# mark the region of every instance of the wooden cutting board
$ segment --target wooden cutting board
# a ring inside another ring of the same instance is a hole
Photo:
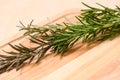
[[[20,70],[19,71],[13,70],[9,72],[6,72],[2,74],[0,74],[0,80],[120,80],[120,41],[120,37],[118,37],[111,41],[105,41],[101,43],[100,44],[96,43],[89,47],[85,46],[81,48],[81,43],[76,44],[72,49],[67,52],[68,55],[61,57],[59,54],[58,56],[50,55],[43,60],[42,60],[40,64],[31,64],[24,67]],[[15,36],[8,40],[0,43],[0,49],[3,50],[13,50],[6,44],[10,43],[15,44],[21,43],[28,46],[29,46],[33,45],[29,43],[27,35],[26,37],[20,36],[25,32],[20,32]],[[52,23],[60,23],[67,20],[64,18],[63,17],[65,16],[72,21],[74,21],[76,20],[72,17],[79,14],[79,10],[75,9],[74,9],[72,10],[71,10],[64,12],[58,16],[52,19],[51,18]],[[47,21],[46,21],[42,22],[38,25],[46,25],[51,23]],[[1,50],[0,54],[4,54]],[[60,16],[61,15],[63,16]]]

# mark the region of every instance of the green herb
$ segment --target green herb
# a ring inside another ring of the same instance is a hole
[[[88,7],[88,9],[80,10],[83,12],[79,15],[74,17],[80,22],[73,22],[76,24],[66,23],[62,24],[50,25],[41,27],[37,27],[34,25],[32,25],[33,20],[27,27],[20,22],[22,25],[20,30],[26,30],[26,31],[25,35],[30,36],[30,41],[35,44],[37,45],[31,48],[23,46],[22,44],[16,45],[9,44],[15,51],[8,52],[4,51],[9,55],[0,55],[0,73],[2,73],[10,70],[16,68],[16,70],[18,70],[27,63],[31,63],[34,59],[35,58],[37,58],[36,63],[40,62],[46,56],[48,51],[52,53],[53,54],[57,55],[61,54],[62,55],[67,51],[72,48],[75,43],[80,39],[83,44],[85,43],[89,43],[87,44],[94,42],[103,41],[107,39],[112,39],[119,35],[120,33],[120,9],[117,5],[116,8],[117,9],[113,9],[109,8],[97,3],[102,8],[98,8],[92,7],[84,3],[83,4]]]

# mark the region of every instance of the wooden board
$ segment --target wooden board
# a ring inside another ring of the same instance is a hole
[[[111,41],[106,41],[102,43],[90,50],[85,53],[72,61],[65,65],[59,69],[50,74],[42,79],[43,80],[120,80],[120,37],[117,38]],[[80,53],[80,50],[79,50],[77,51],[76,52],[76,53]]]
[[[55,56],[51,55],[46,58],[39,64],[34,64],[28,65],[24,67],[20,70],[16,72],[16,70],[13,70],[9,72],[6,72],[2,74],[0,74],[0,80],[120,80],[120,58],[120,37],[117,37],[117,38],[111,41],[106,41],[100,44],[96,44],[88,47],[84,46],[85,47],[80,48],[81,45],[75,45],[71,50],[66,53],[70,55],[67,55],[61,58],[61,56]],[[3,50],[13,50],[6,44],[10,42],[10,43],[15,44],[22,43],[28,46],[30,46],[33,44],[29,44],[28,37],[21,37],[21,35],[25,32],[21,32],[7,41],[2,42],[0,46],[0,49]],[[52,20],[53,23],[60,23],[66,20],[62,17],[66,16],[73,21],[76,20],[72,17],[79,14],[79,10],[71,10],[69,11],[64,12],[64,14],[59,14],[63,16],[58,16],[53,19]],[[43,21],[45,22],[40,23],[40,25],[44,25],[51,24],[47,21]],[[0,53],[1,54],[3,54],[2,50]]]

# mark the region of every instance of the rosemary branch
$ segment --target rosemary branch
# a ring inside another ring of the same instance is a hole
[[[20,30],[26,30],[25,36],[26,35],[30,36],[30,41],[35,44],[37,44],[37,46],[30,48],[26,47],[21,44],[17,45],[13,45],[9,44],[12,48],[16,50],[16,53],[15,51],[7,52],[5,50],[5,52],[10,55],[0,55],[0,73],[2,73],[10,70],[16,68],[16,70],[20,69],[25,63],[30,63],[35,59],[33,58],[37,58],[37,59],[36,63],[40,62],[47,54],[48,50],[49,51],[54,54],[63,54],[70,49],[71,49],[74,44],[79,40],[81,40],[82,43],[88,43],[98,41],[103,41],[107,39],[112,39],[119,35],[120,35],[120,9],[117,5],[116,8],[117,9],[113,9],[109,8],[97,3],[98,5],[102,7],[103,8],[98,8],[92,7],[84,3],[83,4],[89,9],[80,10],[83,12],[79,15],[74,17],[80,22],[76,22],[75,24],[68,23],[64,23],[64,25],[60,24],[52,25],[47,26],[49,27],[36,27],[33,25],[32,24],[33,21],[31,21],[31,22],[27,27],[25,26],[20,22],[22,25]]]

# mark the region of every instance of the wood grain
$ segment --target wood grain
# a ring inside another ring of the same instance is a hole
[[[97,44],[97,43],[92,46],[87,47],[85,46],[81,48],[81,44],[78,45],[78,43],[70,50],[65,54],[70,54],[63,57],[62,58],[59,54],[58,56],[50,55],[43,60],[42,61],[40,64],[33,64],[27,65],[21,69],[22,70],[16,71],[15,69],[9,72],[6,72],[2,74],[0,74],[0,80],[120,80],[120,76],[119,78],[120,72],[120,37],[117,37],[117,38],[111,41],[106,41],[100,44]],[[21,37],[21,35],[25,32],[21,32],[19,33],[10,39],[0,44],[0,49],[3,50],[13,50],[6,44],[10,43],[15,44],[21,43],[28,46],[32,46],[33,45],[29,43],[27,35],[26,37]],[[60,16],[57,15],[57,17],[51,19],[53,23],[60,23],[64,21],[67,21],[62,17],[66,16],[73,21],[75,21],[76,20],[72,17],[79,14],[79,10],[78,9],[76,10],[70,10],[62,13],[65,13],[63,14],[59,14]],[[42,21],[44,22],[39,23],[39,25],[44,25],[51,24],[47,21]],[[1,50],[0,53],[0,54],[4,54]]]
[[[90,50],[77,58],[60,68],[49,75],[43,78],[42,80],[120,80],[120,50],[120,37],[117,38],[111,41],[106,41]],[[79,49],[77,52],[76,50],[76,53],[80,53]]]
[[[36,64],[37,65],[33,64],[29,65],[23,68],[19,71],[16,72],[16,70],[13,70],[9,72],[4,73],[0,75],[0,80],[22,80],[20,79],[29,80],[27,79],[35,80],[32,78],[39,77],[39,79],[49,74],[59,68],[64,65],[70,61],[74,59],[86,51],[88,49],[83,49],[82,51],[81,49],[81,54],[75,53],[76,54],[71,54],[68,52],[67,52],[69,55],[62,58],[60,57],[62,56],[55,56],[54,58],[54,55],[51,55],[49,56],[45,59],[38,65]],[[7,50],[5,51],[9,50],[10,51],[14,49],[10,48],[10,46],[8,46],[8,43],[14,44],[18,44],[21,43],[27,46],[32,46],[32,43],[31,45],[28,39],[30,37],[25,36],[21,36],[25,33],[23,32],[21,32],[17,34],[8,40],[5,41],[0,44],[0,49],[3,50]],[[62,14],[59,14],[51,19],[52,21],[52,23],[62,23],[64,21],[65,23],[65,18],[64,18],[65,16],[73,21],[74,21],[73,17],[76,15],[77,15],[81,12],[77,9],[72,9],[61,13]],[[51,23],[48,21],[44,21],[38,24],[39,25],[47,25]],[[72,51],[76,50],[79,46],[75,46],[77,47],[74,47]],[[0,52],[0,53],[1,54],[6,54],[1,51]],[[30,77],[27,76],[30,75]],[[13,74],[15,75],[10,75]]]

